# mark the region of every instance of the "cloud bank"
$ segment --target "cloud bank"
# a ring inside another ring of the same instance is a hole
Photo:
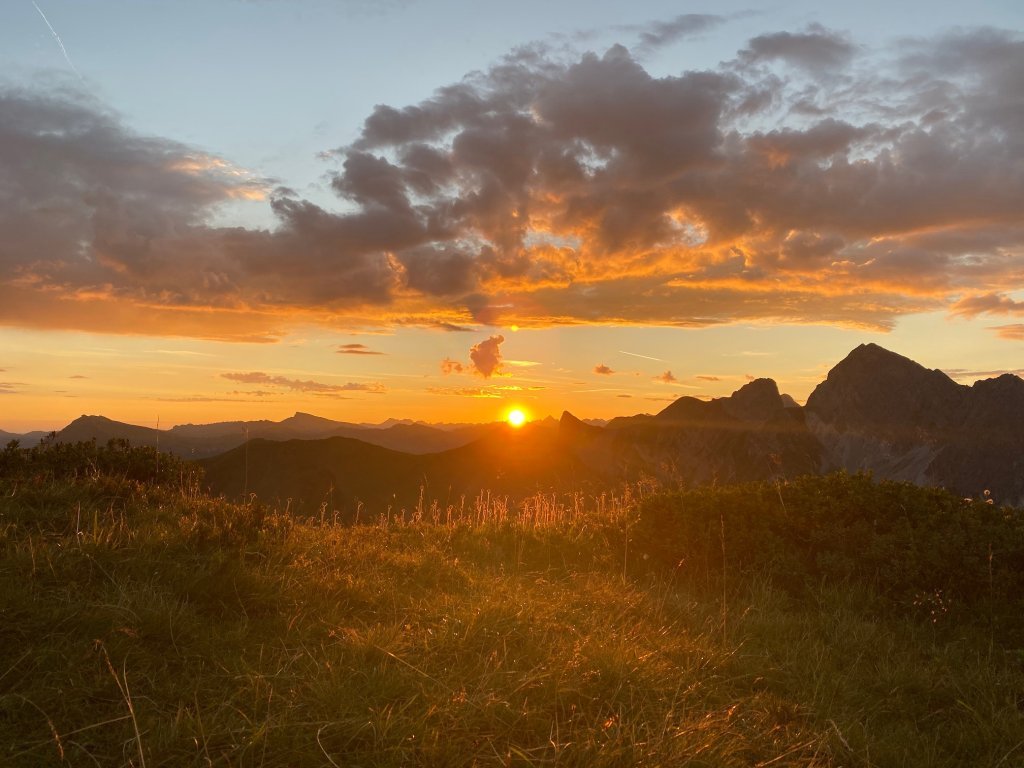
[[[484,72],[473,73],[415,105],[375,107],[354,143],[330,151],[338,164],[330,179],[340,210],[326,209],[176,141],[137,135],[99,102],[67,92],[0,91],[0,323],[17,326],[272,341],[298,321],[342,328],[370,322],[464,330],[470,325],[537,327],[589,323],[650,324],[696,327],[757,320],[888,329],[901,314],[943,309],[959,315],[1020,314],[1020,302],[1007,295],[1024,287],[1024,44],[1016,34],[989,29],[958,31],[939,38],[904,41],[898,50],[870,51],[832,30],[813,26],[801,30],[765,31],[715,68],[656,78],[622,45],[565,59],[540,47],[518,49]],[[268,231],[212,226],[218,207],[236,198],[266,199],[277,225]],[[681,17],[650,28],[642,45],[656,48],[718,24],[716,17]],[[478,345],[475,369],[489,377],[500,361],[494,337]],[[1006,339],[1022,338],[1019,324],[994,327]]]

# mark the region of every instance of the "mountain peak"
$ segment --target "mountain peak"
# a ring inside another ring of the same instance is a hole
[[[756,422],[763,422],[769,420],[785,408],[785,404],[779,392],[776,382],[769,378],[760,378],[749,382],[722,401],[725,412],[732,417],[745,421]]]
[[[911,359],[883,347],[873,342],[859,344],[841,361],[835,367],[846,365],[899,365],[924,370],[928,370]]]
[[[818,385],[807,400],[807,411],[823,421],[842,429],[848,427],[865,428],[869,425],[875,425],[887,431],[902,432],[912,424],[916,428],[931,428],[947,422],[961,403],[968,388],[958,384],[941,371],[929,369],[910,359],[872,343],[860,345],[830,370],[825,381]]]
[[[558,430],[560,435],[566,437],[592,437],[604,433],[602,428],[590,425],[576,417],[566,410],[562,414],[558,422]],[[553,421],[553,417],[548,418]]]
[[[69,424],[87,424],[91,423],[110,424],[117,423],[107,417],[100,415],[91,415],[83,414],[74,420]]]

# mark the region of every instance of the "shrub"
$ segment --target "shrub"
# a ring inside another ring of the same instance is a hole
[[[943,490],[893,482],[874,482],[870,476],[840,473],[822,477],[806,477],[781,485],[766,483],[695,490],[652,498],[642,505],[634,535],[638,548],[662,566],[673,568],[680,575],[727,577],[759,573],[769,575],[774,582],[796,596],[821,583],[853,583],[868,587],[888,605],[924,615],[936,623],[957,617],[989,625],[1002,634],[1024,637],[1024,518],[1019,510],[961,498]]]

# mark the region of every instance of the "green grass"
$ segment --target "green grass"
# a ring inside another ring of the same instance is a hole
[[[1012,766],[1024,763],[1024,660],[1011,617],[1022,612],[1012,570],[1021,525],[1016,512],[964,504],[934,492],[841,477],[649,498],[575,499],[575,506],[535,498],[532,514],[441,514],[348,527],[284,516],[255,503],[239,506],[201,496],[179,466],[123,472],[128,452],[118,470],[56,471],[42,461],[19,465],[0,479],[0,765],[335,766]],[[959,531],[960,559],[924,556],[951,530]],[[947,609],[939,614],[913,600],[942,579]],[[882,569],[880,563],[910,553],[914,566]],[[946,581],[970,576],[960,591]]]

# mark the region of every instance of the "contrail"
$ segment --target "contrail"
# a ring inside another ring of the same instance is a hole
[[[81,74],[72,61],[59,35],[51,24],[43,11],[35,1],[31,0],[32,4],[35,8],[51,32],[61,51],[66,61],[78,77],[81,78]]]
[[[619,350],[620,353],[640,358],[662,362],[664,362],[664,360],[660,358],[625,351]]]

